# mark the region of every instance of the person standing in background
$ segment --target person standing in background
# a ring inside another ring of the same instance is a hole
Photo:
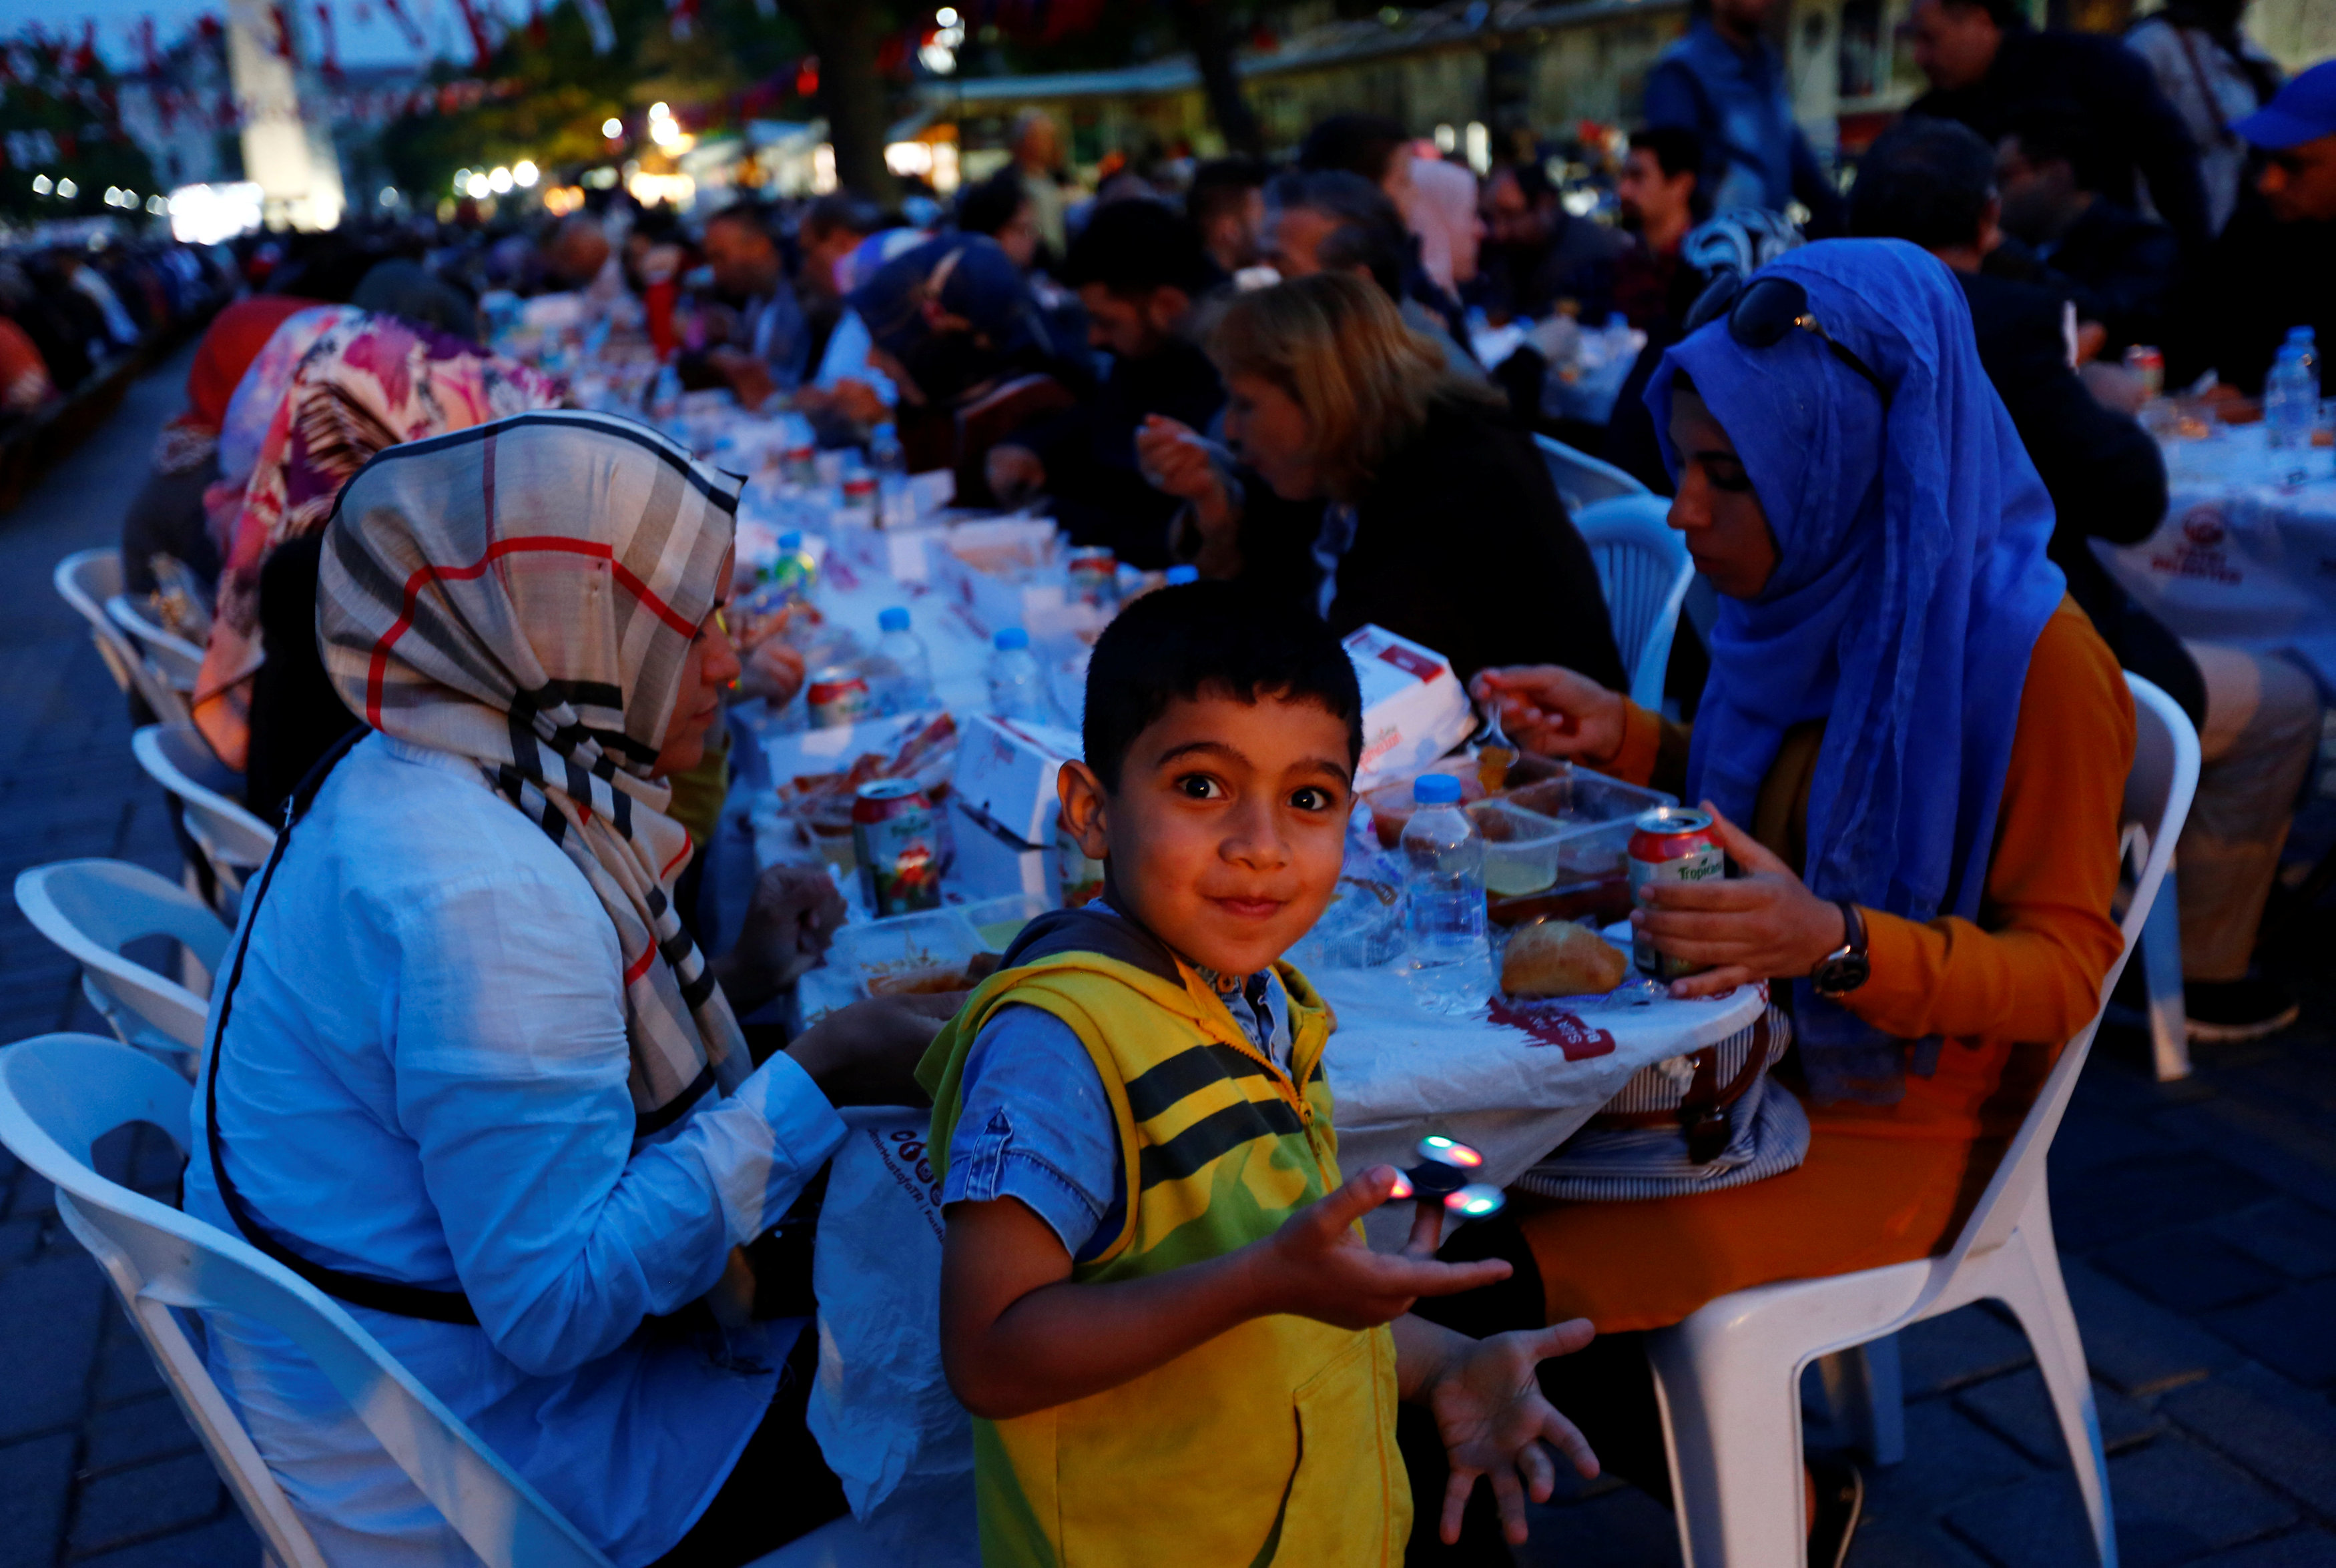
[[[1040,265],[1059,261],[1066,252],[1066,200],[1057,175],[1063,158],[1059,131],[1053,118],[1044,110],[1030,107],[1015,117],[1010,142],[1013,167],[1018,169],[1041,247]]]
[[[1811,213],[1806,227],[1813,236],[1840,232],[1842,199],[1793,116],[1782,59],[1763,33],[1776,0],[1710,0],[1708,10],[1693,23],[1686,35],[1665,49],[1649,76],[1643,105],[1650,127],[1679,127],[1697,134],[1704,157],[1705,188],[1714,210],[1749,206],[1782,212],[1796,199]]]
[[[2020,0],[1916,0],[1908,20],[1913,60],[1932,89],[1909,106],[1908,115],[1961,121],[1993,146],[2043,106],[2067,103],[2088,126],[2103,152],[2098,191],[2127,208],[2141,212],[2143,181],[2150,202],[2194,257],[2212,234],[2195,147],[2180,116],[2159,91],[2147,63],[2112,37],[2030,27]]]
[[[2159,89],[2183,120],[2196,148],[2211,234],[2219,235],[2231,219],[2244,186],[2250,149],[2234,122],[2260,110],[2279,89],[2283,76],[2277,63],[2241,28],[2247,0],[2171,0],[2165,9],[2135,24],[2125,38],[2127,46],[2147,61]]]

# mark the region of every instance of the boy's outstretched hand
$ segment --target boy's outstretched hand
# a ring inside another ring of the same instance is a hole
[[[1411,1244],[1400,1253],[1374,1253],[1354,1230],[1355,1223],[1386,1202],[1395,1188],[1397,1171],[1388,1165],[1365,1170],[1285,1221],[1270,1238],[1253,1244],[1237,1254],[1248,1267],[1251,1287],[1265,1312],[1287,1312],[1347,1329],[1368,1329],[1398,1318],[1421,1296],[1441,1296],[1475,1288],[1509,1277],[1512,1265],[1499,1259],[1452,1264],[1434,1261],[1433,1228],[1416,1222]],[[1423,1206],[1422,1222],[1436,1218]]]
[[[1523,1499],[1545,1503],[1554,1491],[1554,1468],[1543,1441],[1562,1450],[1585,1479],[1600,1473],[1598,1460],[1578,1429],[1545,1399],[1538,1383],[1537,1366],[1544,1359],[1580,1350],[1594,1337],[1590,1321],[1578,1319],[1543,1329],[1506,1333],[1477,1341],[1411,1318],[1397,1327],[1399,1355],[1406,1363],[1423,1362],[1417,1378],[1405,1377],[1407,1397],[1430,1408],[1447,1451],[1451,1474],[1442,1508],[1439,1535],[1447,1544],[1457,1544],[1466,1504],[1480,1475],[1491,1481],[1508,1542],[1521,1545],[1527,1538]]]

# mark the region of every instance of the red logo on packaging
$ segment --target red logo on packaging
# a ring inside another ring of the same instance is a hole
[[[1377,651],[1378,658],[1424,683],[1433,681],[1443,673],[1445,667],[1440,662],[1425,657],[1416,651],[1399,644],[1391,644]]]
[[[1488,1017],[1494,1023],[1515,1028],[1527,1033],[1536,1045],[1557,1046],[1569,1062],[1611,1054],[1617,1042],[1609,1031],[1590,1027],[1576,1013],[1543,1006],[1521,1006],[1497,996],[1491,1001]]]

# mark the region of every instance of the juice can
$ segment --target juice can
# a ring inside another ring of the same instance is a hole
[[[937,908],[940,902],[938,819],[930,802],[912,779],[879,779],[859,786],[852,808],[852,837],[862,888],[877,918]]]
[[[1628,873],[1633,905],[1643,904],[1643,889],[1655,882],[1693,882],[1719,879],[1725,876],[1726,856],[1709,813],[1688,807],[1660,807],[1640,815],[1628,845]],[[1645,934],[1634,937],[1634,961],[1642,973],[1661,979],[1675,979],[1701,971],[1708,965],[1664,956]]]
[[[1070,597],[1076,602],[1107,609],[1117,605],[1117,564],[1113,550],[1100,546],[1072,549],[1066,562]]]
[[[781,470],[784,480],[789,485],[800,489],[808,489],[816,485],[816,448],[810,444],[801,444],[784,448],[781,459]]]
[[[2164,356],[2157,347],[2142,344],[2134,344],[2127,347],[2123,355],[2124,367],[2143,382],[2146,398],[2154,399],[2162,394],[2164,377]]]
[[[850,526],[874,528],[879,524],[879,489],[876,476],[864,471],[858,471],[846,475],[841,485],[842,506],[840,520]]]
[[[867,680],[849,668],[838,665],[824,668],[811,675],[806,690],[809,722],[813,730],[850,725],[874,711],[872,697]]]

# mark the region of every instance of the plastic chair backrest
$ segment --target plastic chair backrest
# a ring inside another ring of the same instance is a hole
[[[106,612],[177,691],[191,693],[198,682],[204,650],[151,619],[134,599],[125,594],[118,594],[106,600]]]
[[[2138,845],[2139,863],[2127,887],[2128,900],[2121,920],[2123,949],[2101,982],[2103,1010],[2142,932],[2149,908],[2157,895],[2195,793],[2201,760],[2197,737],[2185,712],[2161,689],[2128,673],[2136,715],[2136,744],[2120,814],[2129,840]],[[2064,1049],[1981,1197],[1924,1295],[1942,1292],[1964,1257],[1990,1252],[2010,1237],[2045,1174],[2045,1157],[2101,1021],[2099,1012]]]
[[[1590,550],[1598,571],[1617,647],[1625,660],[1632,702],[1657,712],[1661,709],[1664,680],[1680,610],[1696,574],[1680,533],[1668,526],[1669,501],[1642,492],[1595,502],[1577,511],[1574,524]]]
[[[199,683],[202,651],[150,620],[127,595],[116,595],[106,601],[106,614],[139,652],[140,692],[158,721],[167,723],[184,723],[191,721],[190,700]]]
[[[241,779],[219,760],[198,730],[190,722],[144,726],[132,734],[133,750],[142,769],[183,804],[186,826],[224,887],[240,888],[242,874],[263,865],[274,847],[276,833],[229,795],[241,789]]]
[[[171,1044],[192,1054],[204,1045],[208,1000],[173,980],[122,954],[126,944],[147,937],[168,936],[189,950],[206,973],[216,973],[232,934],[210,907],[184,888],[143,867],[119,861],[93,858],[54,863],[24,870],[15,880],[15,902],[35,929],[80,963],[93,1002],[127,1044]]]
[[[1591,503],[1621,496],[1648,494],[1647,487],[1623,470],[1546,435],[1535,433],[1533,439],[1543,458],[1558,492],[1570,509],[1577,512]]]
[[[125,693],[141,689],[142,659],[136,646],[111,619],[104,606],[122,591],[122,566],[118,549],[100,547],[78,551],[59,561],[52,576],[56,592],[85,620],[109,672]]]
[[[52,1034],[0,1049],[0,1144],[56,1186],[59,1213],[107,1273],[222,1474],[276,1558],[291,1568],[327,1568],[170,1309],[229,1312],[260,1321],[291,1339],[327,1378],[377,1441],[489,1568],[608,1568],[607,1560],[389,1355],[336,1303],[243,1242],[100,1176],[92,1166],[91,1146],[103,1134],[137,1121],[157,1125],[185,1148],[189,1143],[191,1089],[164,1066],[122,1045],[84,1035]]]

